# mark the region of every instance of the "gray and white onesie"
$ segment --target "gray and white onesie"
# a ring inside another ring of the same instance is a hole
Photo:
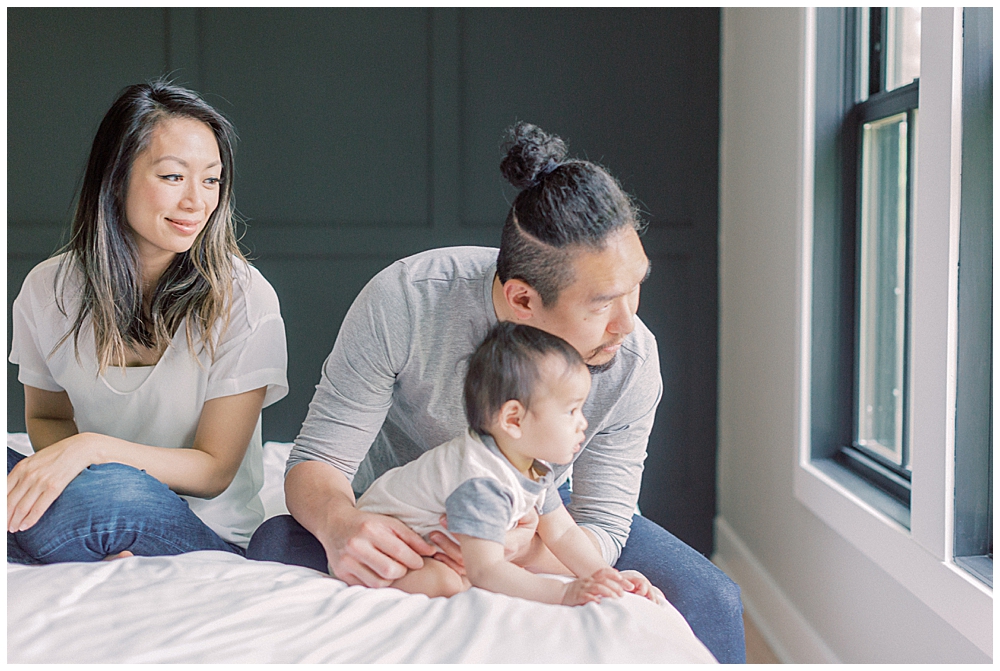
[[[560,508],[561,500],[549,465],[536,459],[534,468],[544,475],[533,481],[521,473],[504,457],[490,435],[481,436],[471,430],[426,452],[416,459],[381,475],[358,500],[357,509],[394,517],[425,538],[431,531],[439,530],[450,535],[457,533],[503,544],[506,532],[514,528],[519,520],[534,507],[541,516]],[[447,529],[439,523],[442,513],[447,515]]]

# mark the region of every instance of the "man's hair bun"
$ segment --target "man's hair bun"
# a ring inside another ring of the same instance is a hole
[[[507,137],[503,145],[506,155],[500,165],[501,174],[515,187],[521,190],[529,188],[537,184],[541,177],[555,170],[567,155],[567,146],[561,138],[547,133],[535,125],[524,122],[519,122],[507,130]]]

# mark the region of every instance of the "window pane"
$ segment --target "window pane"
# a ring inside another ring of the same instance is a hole
[[[920,76],[920,48],[921,10],[917,8],[887,8],[886,21],[886,77],[885,90],[892,90],[908,84]]]
[[[864,7],[855,10],[857,30],[856,35],[856,56],[854,77],[856,82],[855,101],[860,102],[867,100],[869,93],[870,43],[871,37],[870,32],[870,8]]]
[[[907,171],[907,115],[903,113],[863,125],[862,140],[859,293],[857,444],[903,466],[904,355],[905,351]]]

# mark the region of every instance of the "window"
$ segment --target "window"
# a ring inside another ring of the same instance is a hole
[[[827,322],[813,332],[829,330],[830,347],[821,349],[813,369],[825,371],[823,392],[814,398],[823,406],[814,408],[814,416],[830,415],[812,455],[818,466],[906,528],[910,523],[911,467],[908,424],[910,258],[915,190],[914,159],[918,133],[921,10],[912,8],[855,8],[821,11],[818,17],[822,66],[816,77],[828,79],[816,89],[826,99],[818,101],[817,112],[822,118],[827,167],[825,188],[816,200],[816,216],[822,230],[814,264],[830,291],[823,297],[831,311],[813,313]]]
[[[821,8],[807,12],[802,221],[800,391],[797,413],[799,457],[795,472],[795,495],[809,510],[991,657],[993,646],[992,547],[992,454],[993,304],[992,283],[992,8],[923,8],[918,21],[888,10]],[[906,44],[899,25],[919,26],[920,66],[892,65],[890,43]]]
[[[909,8],[821,9],[817,15],[817,162],[814,230],[812,459],[815,466],[907,529],[911,527],[911,375],[914,358],[910,350],[913,288],[912,265],[917,186],[915,170],[919,129],[921,11]],[[992,10],[971,8],[963,14],[962,157],[958,266],[954,468],[954,556],[958,563],[992,586],[992,35]]]
[[[865,8],[852,11],[860,88],[855,93],[858,103],[846,116],[844,133],[859,135],[857,166],[856,263],[857,280],[853,302],[857,318],[855,341],[854,430],[851,443],[843,446],[836,459],[909,507],[910,465],[906,426],[907,408],[907,336],[909,283],[908,279],[913,187],[913,152],[916,143],[919,90],[920,10],[912,8]]]

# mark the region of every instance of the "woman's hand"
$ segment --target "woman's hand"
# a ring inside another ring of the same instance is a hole
[[[69,436],[18,462],[7,477],[7,528],[9,532],[23,531],[33,526],[75,477],[94,462],[92,454],[96,434],[83,433]]]
[[[648,599],[659,605],[666,605],[667,602],[661,590],[656,587],[642,574],[637,571],[631,570],[620,571],[620,575],[630,584],[626,587],[626,591]]]
[[[600,603],[603,597],[618,598],[625,592],[628,584],[622,575],[611,567],[597,570],[591,577],[577,579],[567,584],[561,604],[570,606],[583,605],[591,602]]]

